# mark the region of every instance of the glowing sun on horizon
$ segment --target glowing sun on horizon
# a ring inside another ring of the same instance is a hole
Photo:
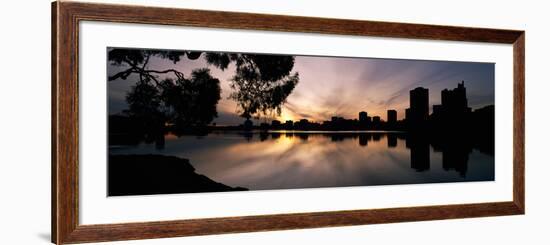
[[[280,116],[278,116],[278,119],[282,122],[286,122],[288,120],[296,121],[296,117],[283,108],[283,109]]]

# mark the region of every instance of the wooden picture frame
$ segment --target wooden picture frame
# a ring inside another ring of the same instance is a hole
[[[397,23],[288,16],[210,11],[119,5],[113,5],[58,1],[52,4],[52,184],[52,242],[58,244],[110,241],[246,232],[386,223],[446,219],[525,214],[524,186],[524,85],[525,31]],[[513,201],[501,202],[356,210],[232,217],[117,224],[85,225],[79,224],[79,86],[78,78],[79,67],[79,21],[96,21],[219,28],[242,29],[310,33],[440,40],[513,44]]]

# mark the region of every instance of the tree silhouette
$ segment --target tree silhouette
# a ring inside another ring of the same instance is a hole
[[[211,76],[208,68],[194,70],[191,75],[191,79],[182,79],[175,82],[169,79],[164,80],[161,84],[163,91],[159,96],[164,102],[167,109],[166,113],[171,120],[170,122],[181,128],[203,126],[211,122],[217,115],[216,106],[220,96],[221,90],[219,84],[219,80]]]
[[[158,70],[148,69],[149,60],[154,56],[170,60],[175,64],[185,57],[194,60],[200,58],[201,52],[175,51],[124,49],[115,48],[108,51],[108,60],[114,65],[123,68],[123,70],[109,76],[107,80],[112,81],[119,79],[126,79],[133,74],[138,75],[138,80],[125,97],[130,108],[125,112],[138,122],[146,132],[142,132],[146,139],[151,135],[157,135],[166,123],[171,123],[181,128],[192,127],[202,127],[211,122],[217,115],[216,106],[220,98],[220,91],[219,80],[212,77],[209,69],[196,69],[192,71],[191,78],[187,79],[182,72],[174,69]],[[159,77],[163,75],[163,80]]]
[[[258,118],[262,115],[268,115],[274,112],[280,116],[282,106],[299,81],[299,75],[297,72],[290,74],[294,66],[295,56],[279,55],[239,54],[211,53],[207,53],[206,58],[207,62],[218,67],[223,70],[227,68],[230,63],[234,62],[236,66],[236,71],[231,82],[231,88],[235,90],[230,94],[230,98],[236,101],[239,107],[238,111],[243,118],[250,119],[251,117]]]
[[[147,66],[151,57],[155,56],[168,59],[175,64],[180,61],[183,57],[187,56],[187,59],[194,60],[200,57],[201,52],[185,51],[174,51],[152,50],[130,49],[113,48],[108,53],[108,59],[111,63],[113,65],[125,67],[126,69],[113,75],[108,77],[109,82],[120,78],[124,80],[128,78],[131,74],[137,74],[140,76],[140,80],[145,80],[147,79],[153,81],[159,86],[159,81],[156,75],[173,73],[178,79],[184,79],[184,74],[174,69],[158,70],[153,70],[147,69]]]
[[[132,129],[137,130],[133,133],[144,139],[148,143],[156,141],[159,135],[163,135],[164,124],[166,119],[165,115],[161,112],[161,101],[159,97],[159,92],[158,88],[144,81],[139,81],[133,86],[126,96],[126,101],[128,102],[129,108],[126,112],[131,119],[133,124],[138,125]]]
[[[130,108],[125,112],[134,119],[141,123],[143,127],[152,132],[146,132],[145,135],[158,133],[164,126],[167,123],[173,124],[180,129],[204,127],[214,119],[217,115],[216,106],[220,98],[221,91],[218,79],[212,77],[208,68],[193,70],[190,80],[185,78],[181,79],[173,80],[169,78],[159,81],[156,86],[149,82],[148,79],[141,80],[134,85],[126,96],[126,100]]]
[[[113,48],[108,51],[108,59],[112,65],[119,66],[122,70],[108,77],[109,82],[118,79],[126,79],[133,74],[138,75],[139,79],[137,83],[128,94],[127,99],[130,108],[129,113],[139,118],[143,115],[148,115],[158,118],[152,121],[162,121],[173,123],[179,127],[199,126],[209,124],[217,115],[216,106],[220,98],[219,80],[211,76],[209,69],[197,69],[192,72],[191,79],[187,79],[182,72],[174,69],[157,70],[149,69],[148,65],[151,58],[156,56],[177,63],[186,57],[191,60],[200,58],[203,52],[187,51],[173,51],[130,49]],[[262,115],[267,115],[274,112],[281,114],[281,108],[299,80],[298,73],[290,74],[294,66],[294,57],[282,55],[268,55],[206,52],[204,56],[206,63],[224,70],[228,68],[229,64],[235,63],[236,70],[231,82],[231,86],[234,90],[229,97],[237,102],[238,106],[237,111],[243,117],[249,119],[253,117],[258,118]],[[166,78],[161,79],[161,75]]]

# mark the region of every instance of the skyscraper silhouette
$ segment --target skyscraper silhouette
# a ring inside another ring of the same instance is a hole
[[[423,124],[428,119],[429,111],[429,90],[422,87],[418,87],[410,91],[410,108],[406,109],[406,119],[410,126],[417,126]]]
[[[464,113],[469,111],[467,98],[466,97],[466,89],[464,85],[464,81],[460,82],[457,87],[451,90],[446,89],[442,90],[441,95],[441,100],[442,104],[441,105],[444,112],[448,113],[457,114]]]
[[[397,121],[397,111],[395,110],[388,110],[387,113],[387,123],[390,125],[394,125]]]
[[[441,105],[433,105],[433,112],[429,119],[432,121],[432,128],[442,130],[453,128],[455,131],[465,129],[468,125],[468,119],[471,113],[471,108],[468,107],[468,101],[466,95],[466,89],[463,81],[457,85],[457,87],[451,90],[445,89],[441,91]]]
[[[364,111],[360,111],[362,112],[359,112],[359,122],[362,123],[362,124],[367,122],[368,113]]]

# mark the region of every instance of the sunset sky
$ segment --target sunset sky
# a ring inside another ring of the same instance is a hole
[[[298,120],[303,118],[313,121],[321,122],[335,116],[356,119],[360,111],[367,111],[370,116],[379,116],[385,121],[387,109],[395,109],[398,113],[398,119],[404,118],[404,111],[409,105],[409,90],[421,86],[429,89],[430,109],[432,105],[441,103],[441,90],[455,88],[460,81],[465,81],[469,106],[475,109],[494,103],[494,63],[432,61],[360,58],[323,57],[309,56],[296,56],[293,70],[300,73],[300,81],[283,107],[282,114],[276,119],[283,120]],[[213,66],[207,65],[202,55],[199,59],[192,61],[185,58],[176,64],[160,58],[152,58],[149,65],[150,69],[163,69],[174,68],[189,76],[193,69],[207,67],[211,69],[211,74],[220,80],[222,95],[217,107],[218,117],[213,121],[219,125],[235,125],[244,122],[236,113],[236,103],[228,98],[231,92],[230,81],[236,67],[232,64],[224,71]],[[124,96],[137,79],[131,76],[126,80],[119,79],[108,83],[109,114],[118,113],[127,108]],[[119,67],[108,65],[108,74],[111,75],[119,71]]]

